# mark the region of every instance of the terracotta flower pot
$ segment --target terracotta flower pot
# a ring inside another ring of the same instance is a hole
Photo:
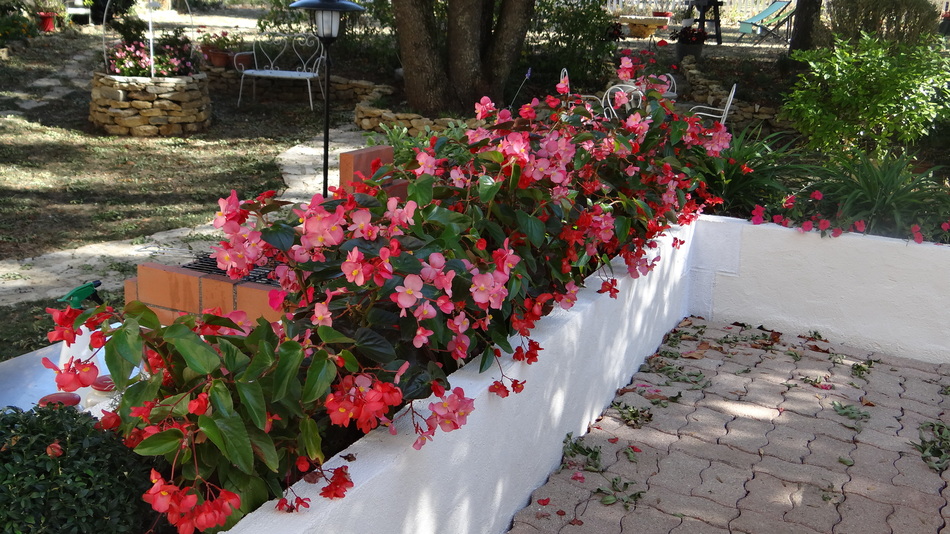
[[[675,49],[677,60],[681,62],[684,57],[691,55],[694,56],[697,61],[701,59],[704,43],[687,43],[677,40]]]
[[[215,67],[228,67],[231,63],[231,55],[227,52],[219,50],[212,50],[209,54],[209,60],[211,64]]]
[[[39,22],[38,27],[40,31],[49,33],[55,31],[55,20],[56,14],[51,12],[41,12],[37,14],[39,17]]]

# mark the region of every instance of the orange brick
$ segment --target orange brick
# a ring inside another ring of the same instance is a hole
[[[199,275],[197,271],[154,263],[146,263],[138,265],[138,296],[141,301],[149,305],[193,313],[199,312]]]
[[[270,307],[269,302],[268,295],[270,291],[276,289],[274,286],[250,282],[245,282],[236,285],[236,310],[242,310],[246,312],[249,319],[255,320],[259,317],[263,317],[269,321],[274,321],[279,320],[282,316],[282,312],[277,311]]]
[[[138,299],[137,284],[137,277],[133,277],[124,281],[124,290],[125,304],[127,305],[133,301],[140,300]]]
[[[159,320],[162,325],[168,325],[172,324],[174,320],[178,318],[181,314],[181,312],[177,310],[173,310],[154,306],[149,306],[149,310],[150,309],[155,313]]]
[[[385,145],[380,145],[347,152],[341,153],[339,157],[340,179],[341,187],[348,192],[353,192],[352,183],[359,180],[355,175],[356,172],[360,172],[366,177],[371,177],[373,173],[372,168],[372,162],[378,158],[383,165],[393,163],[393,147]]]
[[[226,276],[214,274],[206,274],[201,276],[199,284],[200,288],[200,309],[203,310],[216,307],[221,309],[222,313],[227,314],[235,309],[236,293],[235,287],[238,283],[238,280],[233,280]]]

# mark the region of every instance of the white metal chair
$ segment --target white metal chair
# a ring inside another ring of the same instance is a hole
[[[700,105],[694,106],[688,110],[696,115],[708,117],[712,118],[724,125],[735,95],[737,84],[734,84],[723,107],[722,108]]]
[[[609,119],[614,118],[621,118],[614,104],[617,93],[622,93],[626,94],[627,100],[622,106],[627,113],[632,109],[639,109],[642,103],[643,93],[639,88],[634,85],[626,84],[617,84],[607,89],[602,97],[601,102],[604,112],[604,116]]]
[[[644,94],[648,93],[649,87],[646,85],[668,85],[667,89],[660,95],[663,99],[676,100],[678,96],[675,77],[670,73],[656,76],[650,75],[641,78],[641,80],[643,87],[639,87]]]

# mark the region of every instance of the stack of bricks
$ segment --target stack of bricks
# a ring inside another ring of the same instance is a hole
[[[269,307],[269,294],[276,286],[233,279],[221,274],[206,273],[192,269],[155,263],[138,264],[137,277],[125,281],[125,302],[140,301],[155,312],[162,324],[170,324],[183,313],[194,314],[216,307],[224,314],[233,311],[245,311],[252,322],[261,316],[269,321],[280,320],[281,312]],[[340,166],[341,184],[346,191],[353,191],[352,182],[359,179],[358,174],[371,177],[373,161],[378,160],[383,164],[393,163],[393,150],[391,146],[379,145],[340,154]],[[394,187],[402,187],[401,194],[405,194],[403,183]]]
[[[211,124],[211,102],[208,91],[208,78],[202,73],[190,76],[158,78],[121,76],[95,73],[93,77],[89,119],[95,126],[112,135],[127,135],[145,137],[172,136],[206,131]]]

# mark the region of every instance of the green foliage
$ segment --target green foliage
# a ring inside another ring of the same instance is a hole
[[[617,410],[621,418],[627,426],[634,428],[640,428],[652,421],[653,416],[649,408],[639,408],[633,407],[621,402],[613,402],[610,408]]]
[[[910,442],[921,454],[922,458],[929,467],[935,471],[944,472],[950,464],[950,427],[941,421],[923,422],[919,427],[919,442]]]
[[[0,47],[11,41],[24,40],[30,37],[34,37],[38,34],[38,30],[34,21],[18,13],[12,13],[8,14],[0,14]]]
[[[112,21],[115,17],[119,17],[128,14],[132,9],[135,4],[135,0],[94,0],[90,6],[93,23],[102,23],[105,17],[106,22]],[[108,13],[106,10],[108,6]]]
[[[824,195],[818,209],[827,218],[836,220],[839,226],[846,228],[856,221],[865,221],[866,233],[901,238],[907,237],[911,226],[917,223],[925,237],[937,235],[940,224],[947,221],[950,214],[950,187],[931,170],[921,173],[913,172],[913,157],[886,155],[878,159],[869,156],[861,151],[852,156],[837,156],[826,170],[824,178],[812,186]]]
[[[835,34],[847,41],[856,41],[862,39],[862,33],[870,34],[885,40],[907,43],[916,43],[924,36],[936,30],[938,14],[936,6],[929,0],[836,0],[828,3],[828,9],[831,19],[832,29]]]
[[[120,37],[123,42],[127,43],[140,42],[145,41],[145,36],[148,29],[148,23],[140,18],[133,16],[114,18],[108,24]]]
[[[806,62],[811,70],[801,76],[786,100],[782,111],[806,137],[811,147],[830,153],[857,146],[878,154],[885,152],[893,141],[909,142],[920,138],[933,128],[937,119],[950,117],[950,59],[942,53],[942,44],[936,39],[925,40],[922,44],[910,45],[886,42],[865,34],[855,44],[838,39],[834,49],[799,51],[793,54],[793,58]]]
[[[569,70],[572,91],[593,93],[604,88],[611,74],[610,67],[611,58],[616,50],[616,45],[609,35],[614,20],[599,0],[578,0],[574,2],[560,2],[553,0],[538,0],[536,4],[536,15],[526,41],[525,62],[524,69],[531,68],[533,80],[545,87],[550,87],[559,81],[558,77],[562,68]]]
[[[7,533],[144,533],[158,517],[140,497],[151,485],[149,478],[150,465],[123,444],[114,433],[95,429],[96,418],[70,407],[52,405],[25,411],[10,406],[0,411],[0,522]],[[57,457],[57,449],[47,449],[54,444],[63,453]]]
[[[782,179],[796,172],[810,172],[809,167],[787,163],[793,155],[791,148],[793,141],[782,141],[782,133],[774,133],[760,138],[761,127],[749,127],[734,136],[730,147],[723,151],[721,159],[703,156],[693,170],[706,184],[708,193],[723,199],[723,203],[709,208],[706,212],[720,215],[745,216],[753,210],[756,205],[774,202],[780,199],[787,191]]]

